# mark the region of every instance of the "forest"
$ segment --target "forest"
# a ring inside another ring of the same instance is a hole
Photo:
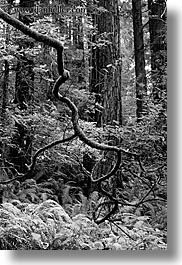
[[[13,0],[0,0],[0,250],[167,250],[167,0]]]

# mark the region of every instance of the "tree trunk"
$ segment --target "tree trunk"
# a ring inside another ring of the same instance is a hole
[[[92,50],[92,68],[93,66],[91,81],[91,92],[94,92],[96,95],[96,104],[100,104],[102,108],[96,108],[96,116],[97,126],[101,126],[104,124],[114,124],[116,121],[120,126],[122,123],[122,99],[121,90],[122,92],[121,67],[121,56],[120,33],[119,12],[118,5],[118,1],[112,0],[99,0],[99,6],[106,9],[106,12],[102,12],[94,17],[94,22],[98,27],[98,32],[100,40],[100,47],[94,48]],[[98,42],[98,38],[93,40]]]
[[[146,110],[145,103],[145,99],[147,92],[147,83],[145,67],[144,47],[143,32],[142,17],[141,0],[132,0],[132,6],[133,22],[134,42],[135,62],[136,85],[136,101],[137,107],[136,111],[137,119],[138,123],[140,121]]]
[[[94,14],[93,19],[93,23],[98,27],[98,37],[93,36],[93,42],[98,43],[98,46],[92,48],[92,55],[91,59],[92,67],[90,90],[95,93],[95,118],[98,128],[104,125],[112,125],[110,126],[122,125],[122,72],[121,49],[120,26],[120,21],[118,4],[118,0],[99,0],[99,7],[106,10],[98,14]],[[95,174],[99,177],[109,172],[115,163],[116,155],[111,152],[104,152],[104,159],[99,164]],[[108,183],[105,183],[105,189],[107,190],[109,186],[110,191],[115,195],[117,179],[121,176],[119,171]],[[109,135],[107,139],[111,145],[120,145],[120,138]]]
[[[5,59],[4,66],[4,78],[2,86],[2,97],[1,114],[1,118],[2,122],[5,120],[6,110],[7,105],[8,101],[8,90],[9,74],[9,62],[6,60]]]
[[[150,45],[151,53],[151,74],[153,86],[153,97],[154,103],[158,103],[162,99],[164,92],[165,94],[167,89],[166,86],[166,82],[165,78],[166,78],[167,58],[167,54],[166,31],[166,1],[164,0],[159,0],[155,1],[151,0],[148,0],[149,18]]]
[[[8,91],[9,73],[9,64],[8,60],[5,60],[4,63],[4,78],[2,84],[2,99],[1,112],[0,116],[1,114],[2,125],[6,119],[5,114],[6,116],[6,109],[8,101]],[[6,50],[9,44],[10,34],[10,26],[7,24],[5,27],[5,40]],[[8,5],[8,13],[12,12],[11,11],[11,5]]]
[[[2,126],[1,131],[2,135],[5,128],[7,119],[6,114],[6,110],[8,102],[8,92],[9,74],[9,64],[8,60],[5,60],[4,63],[4,73],[2,85],[1,89],[2,89],[1,107],[0,116],[0,125]],[[0,180],[2,181],[4,178],[4,176],[6,173],[4,169],[5,167],[4,161],[6,157],[7,147],[7,146],[4,141],[1,141],[0,139]],[[5,39],[6,49],[9,44],[9,42],[10,28],[8,24],[5,27]],[[3,202],[3,197],[4,191],[3,193],[3,188],[0,188],[0,204],[4,203]],[[11,8],[11,6],[9,6],[8,9],[8,13],[10,12]]]

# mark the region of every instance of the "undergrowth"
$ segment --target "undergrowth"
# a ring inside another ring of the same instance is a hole
[[[167,249],[163,239],[163,235],[160,230],[152,228],[147,221],[148,217],[137,217],[136,215],[128,213],[123,214],[122,225],[116,221],[112,222],[107,221],[103,224],[97,225],[89,218],[84,214],[77,214],[72,217],[70,217],[60,205],[54,201],[48,200],[38,204],[22,203],[16,200],[11,203],[5,203],[1,205],[0,212],[0,249],[9,250],[140,250]]]

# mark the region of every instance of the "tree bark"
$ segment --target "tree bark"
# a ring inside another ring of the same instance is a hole
[[[167,14],[166,5],[166,1],[164,0],[159,0],[155,1],[151,0],[148,0],[149,18],[150,45],[151,53],[151,74],[153,86],[153,92],[152,90],[154,103],[159,103],[163,96],[164,95],[162,94],[167,92],[166,84],[166,80],[163,79],[166,77],[167,59],[167,55],[166,26],[167,28],[166,21],[166,12]]]
[[[7,105],[8,101],[8,90],[9,74],[9,62],[6,60],[5,59],[4,66],[4,77],[2,87],[2,97],[1,114],[1,118],[2,122],[5,120],[6,110]]]
[[[99,0],[99,8],[106,10],[93,15],[93,23],[98,27],[98,37],[94,36],[93,41],[98,45],[92,49],[92,62],[91,91],[95,93],[95,119],[98,127],[102,127],[104,125],[108,125],[117,126],[122,125],[122,70],[121,49],[120,22],[118,2],[117,0]],[[99,162],[95,175],[100,176],[107,174],[111,169],[116,158],[116,154],[112,152],[104,152],[104,160]],[[112,190],[114,196],[116,186],[117,178],[120,178],[120,172],[110,180],[109,184],[110,190]],[[109,135],[107,140],[113,145],[120,145],[120,139]]]
[[[6,121],[6,116],[5,118],[6,113],[6,109],[8,101],[8,92],[9,74],[9,64],[8,60],[5,60],[4,63],[4,78],[2,84],[2,101],[1,110],[1,114],[2,124],[5,119]],[[8,48],[10,36],[10,28],[8,24],[5,27],[5,41],[6,49]],[[12,12],[11,11],[11,5],[9,5],[8,8],[8,13]]]
[[[112,0],[99,0],[99,7],[106,9],[106,12],[102,12],[98,15],[94,15],[94,22],[98,28],[98,32],[100,39],[100,41],[94,37],[94,41],[98,41],[101,46],[92,49],[92,66],[93,68],[92,73],[91,92],[94,92],[96,95],[96,102],[104,108],[102,110],[96,108],[96,116],[97,126],[99,127],[105,124],[113,124],[116,122],[121,125],[122,123],[122,86],[121,73],[122,69],[121,60],[120,30],[119,16],[118,1]]]
[[[144,114],[146,110],[145,103],[145,99],[147,92],[147,81],[145,67],[144,45],[143,34],[142,15],[142,11],[141,0],[132,0],[132,6],[133,22],[134,42],[135,63],[136,86],[136,100],[137,110],[136,108],[137,121],[139,122]]]

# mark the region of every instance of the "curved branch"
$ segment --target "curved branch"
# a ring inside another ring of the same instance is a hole
[[[109,212],[102,218],[97,220],[94,213],[94,221],[98,224],[99,224],[110,218],[118,209],[118,207],[119,203],[117,199],[113,197],[110,193],[103,189],[102,185],[102,181],[104,181],[108,179],[116,173],[120,166],[122,157],[121,156],[121,151],[117,153],[117,161],[116,163],[109,173],[104,176],[100,178],[95,180],[91,179],[93,184],[96,183],[98,183],[98,187],[100,191],[101,191],[103,195],[107,196],[110,200],[110,204],[114,204],[114,205],[113,209]],[[98,208],[102,206],[102,204],[106,204],[106,201],[105,203],[99,204],[96,210],[96,212]],[[108,201],[107,203],[109,203]]]
[[[37,157],[39,156],[39,154],[45,151],[50,148],[52,148],[52,147],[57,145],[63,143],[70,141],[77,137],[76,134],[73,135],[67,138],[59,140],[53,141],[52,143],[48,144],[47,145],[43,147],[38,150],[37,150],[32,159],[31,165],[28,166],[28,172],[32,171],[35,165]]]
[[[17,19],[5,12],[0,8],[0,18],[2,19],[9,24],[19,30],[26,35],[30,37],[39,42],[41,42],[54,48],[57,50],[57,56],[58,70],[60,75],[62,75],[64,70],[64,65],[62,53],[63,53],[63,44],[59,41],[58,40],[43,34],[39,33],[34,30],[33,30]]]
[[[66,104],[72,112],[72,122],[74,130],[77,135],[81,141],[82,141],[89,146],[96,149],[106,151],[113,151],[117,153],[123,152],[124,153],[128,155],[137,156],[141,155],[139,154],[133,153],[126,150],[118,147],[116,146],[110,146],[105,144],[101,144],[91,140],[87,137],[83,131],[79,126],[78,121],[79,119],[78,110],[74,103],[68,98],[64,96],[63,96],[59,93],[59,89],[62,84],[69,78],[69,72],[66,70],[64,70],[64,72],[62,76],[59,76],[55,83],[52,91],[55,97],[60,101]]]
[[[101,203],[100,203],[96,209],[94,213],[93,218],[96,224],[98,224],[102,223],[106,220],[108,220],[111,216],[112,215],[115,213],[118,208],[118,203],[117,201],[111,202],[113,201],[109,201]],[[97,216],[96,218],[95,213],[99,208],[100,207],[107,205],[111,205],[113,203],[115,204],[112,210],[106,214],[103,218],[99,219],[97,219]]]
[[[67,138],[55,141],[47,145],[42,148],[41,148],[38,150],[37,151],[34,155],[32,159],[31,165],[27,166],[28,167],[28,171],[24,174],[18,173],[18,176],[12,179],[6,181],[0,182],[0,184],[5,185],[10,183],[16,180],[23,180],[27,178],[32,172],[35,166],[37,157],[39,156],[39,154],[52,147],[56,145],[70,141],[77,137],[75,134]]]
[[[95,182],[100,182],[104,181],[108,179],[116,173],[119,168],[119,165],[120,167],[122,157],[121,156],[121,151],[120,151],[118,152],[117,153],[117,161],[116,163],[109,173],[104,176],[101,177],[95,180],[92,180],[93,184]]]

